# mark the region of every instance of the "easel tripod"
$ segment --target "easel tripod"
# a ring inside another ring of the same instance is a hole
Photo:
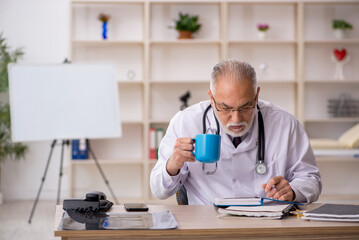
[[[40,194],[42,190],[43,184],[44,184],[48,169],[51,159],[54,147],[56,144],[57,140],[55,138],[52,143],[49,155],[45,169],[37,195],[31,211],[30,217],[29,218],[28,223],[31,223],[32,218],[39,199]],[[98,169],[114,200],[116,204],[120,204],[119,203],[102,169],[99,163],[97,158],[92,150],[88,139],[86,139],[88,150],[94,160],[96,165]],[[61,158],[60,162],[59,179],[58,184],[57,201],[57,205],[59,204],[60,200],[61,181],[63,173],[63,169],[64,149],[64,145],[70,146],[69,145],[70,141],[68,140],[62,140],[61,149]]]

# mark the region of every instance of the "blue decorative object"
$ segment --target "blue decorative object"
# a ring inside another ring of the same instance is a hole
[[[102,27],[102,31],[103,29],[102,33],[102,37],[103,39],[107,39],[107,22],[103,22]]]

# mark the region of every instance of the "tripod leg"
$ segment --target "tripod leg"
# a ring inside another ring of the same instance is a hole
[[[29,218],[28,223],[31,224],[31,222],[36,206],[39,199],[40,194],[42,190],[43,185],[45,180],[49,165],[52,155],[54,147],[56,143],[56,139],[55,141],[54,139],[51,145],[51,148],[48,159],[45,169],[43,177],[42,176],[41,182],[36,198]]]
[[[106,177],[95,155],[90,146],[89,141],[90,140],[86,140],[89,152],[92,156],[99,171],[111,194],[116,204],[119,205],[119,203],[109,183],[109,182]]]
[[[69,140],[63,140],[62,142],[61,153],[60,168],[59,177],[58,186],[57,201],[57,205],[59,205],[60,201],[61,182],[63,173],[63,167],[64,151],[64,146],[65,144],[68,145]]]

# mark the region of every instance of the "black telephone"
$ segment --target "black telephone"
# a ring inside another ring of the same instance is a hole
[[[86,198],[84,199],[65,199],[63,202],[63,208],[65,211],[70,210],[74,210],[80,212],[86,212],[90,213],[105,212],[109,210],[113,205],[114,204],[106,199],[106,195],[102,192],[98,191],[93,191],[86,194]]]

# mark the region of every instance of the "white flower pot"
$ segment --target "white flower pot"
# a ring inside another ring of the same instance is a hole
[[[263,40],[267,38],[267,33],[264,31],[258,31],[257,35],[258,33],[258,38],[261,40]]]
[[[335,29],[334,31],[334,35],[336,39],[343,39],[345,37],[345,33],[344,30],[339,29]]]

